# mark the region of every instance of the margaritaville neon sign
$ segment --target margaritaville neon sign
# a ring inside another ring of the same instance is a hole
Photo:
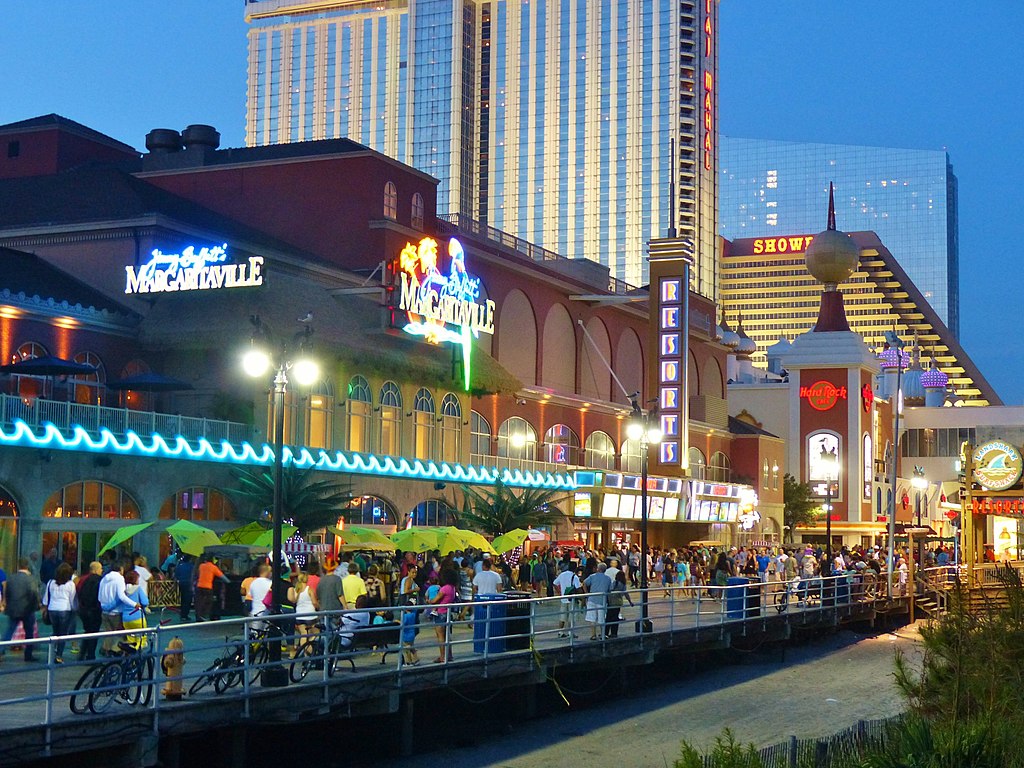
[[[471,275],[466,269],[464,248],[455,237],[448,241],[449,268],[444,273],[439,267],[438,244],[433,238],[425,237],[416,244],[407,243],[401,252],[394,268],[398,301],[394,308],[407,314],[402,330],[434,344],[449,343],[459,345],[462,349],[464,386],[468,391],[470,384],[470,363],[473,338],[478,337],[480,333],[494,334],[495,303],[490,300],[480,301],[480,279]]]
[[[158,249],[152,250],[150,260],[137,267],[127,265],[125,294],[136,294],[190,291],[259,286],[263,284],[263,257],[256,256],[239,263],[228,262],[227,244],[197,249],[192,245],[177,253],[165,253]]]

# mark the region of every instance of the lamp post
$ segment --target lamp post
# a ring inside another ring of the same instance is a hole
[[[648,623],[648,574],[647,563],[648,541],[648,500],[647,495],[648,473],[648,451],[650,446],[659,444],[663,438],[657,413],[657,407],[645,413],[640,407],[636,395],[631,399],[632,411],[627,426],[627,438],[639,442],[641,458],[641,530],[640,583],[642,592],[641,597],[641,632],[647,631]]]
[[[891,475],[889,489],[889,503],[887,511],[887,595],[891,598],[893,594],[893,584],[896,565],[895,552],[895,520],[896,508],[897,468],[900,445],[899,421],[902,404],[901,399],[901,377],[903,365],[903,343],[894,329],[885,333],[886,341],[895,352],[897,373],[896,378],[896,391],[892,394],[893,420],[894,418],[891,463]]]
[[[283,543],[282,538],[283,516],[283,464],[285,400],[290,371],[299,385],[309,386],[320,378],[319,366],[311,357],[311,326],[307,323],[304,329],[294,335],[292,345],[272,345],[258,315],[250,318],[255,328],[249,350],[243,355],[242,368],[251,377],[260,378],[275,369],[273,384],[274,464],[273,470],[272,535],[272,553],[271,557],[272,579],[270,614],[279,615],[284,596],[281,578]],[[263,686],[271,687],[287,686],[288,675],[284,667],[278,664],[264,670],[261,677]],[[272,620],[270,626],[274,638],[270,645],[269,660],[273,662],[281,662],[280,624]]]
[[[831,530],[832,508],[832,486],[834,478],[838,479],[838,457],[835,449],[829,451],[823,444],[820,458],[821,466],[825,476],[826,496],[825,508],[826,516],[826,553],[828,560],[829,573],[831,573],[832,565],[832,537]]]

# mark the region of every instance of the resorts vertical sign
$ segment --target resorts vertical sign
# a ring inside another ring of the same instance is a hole
[[[659,392],[658,400],[660,424],[663,435],[659,448],[659,461],[663,464],[681,464],[680,442],[683,418],[683,367],[685,363],[682,334],[686,332],[686,322],[683,309],[683,280],[679,277],[667,277],[660,280],[658,297],[659,339],[658,370]]]

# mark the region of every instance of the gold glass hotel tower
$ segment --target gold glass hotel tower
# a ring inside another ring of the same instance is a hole
[[[675,225],[680,236],[694,242],[693,289],[717,300],[718,0],[550,0],[475,2],[464,0],[377,0],[373,2],[257,0],[245,4],[249,33],[247,144],[257,145],[347,137],[438,177],[438,213],[479,222],[572,258],[588,258],[608,265],[612,276],[636,285],[646,281],[645,243]],[[675,217],[669,215],[671,169],[676,173]],[[671,138],[678,149],[675,164],[669,156]]]

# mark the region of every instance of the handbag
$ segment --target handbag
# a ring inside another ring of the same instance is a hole
[[[46,595],[47,599],[46,604],[43,605],[41,609],[41,622],[45,625],[49,626],[52,622],[51,618],[49,614],[48,605],[50,601],[50,587],[53,582],[48,582]]]

